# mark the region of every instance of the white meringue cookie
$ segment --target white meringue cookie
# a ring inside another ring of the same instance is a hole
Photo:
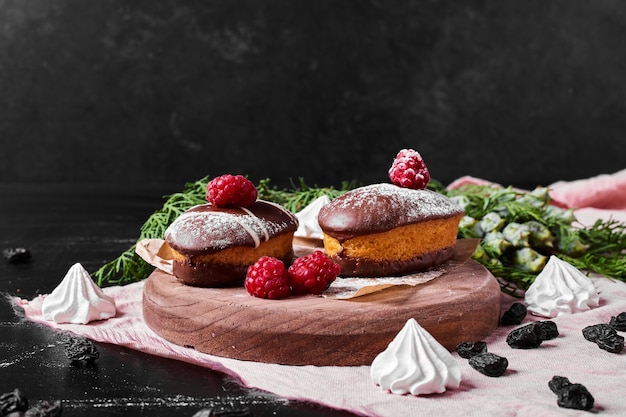
[[[94,283],[89,274],[80,264],[76,263],[70,268],[62,281],[50,294],[45,297],[42,303],[42,313],[45,320],[61,323],[85,324],[92,321],[107,319],[116,316],[116,307],[114,299],[106,294]]]
[[[321,208],[330,202],[330,198],[324,194],[313,201],[299,212],[295,214],[299,222],[298,228],[293,236],[316,239],[323,239],[323,233],[318,221],[318,215]]]
[[[415,319],[411,318],[383,352],[378,355],[372,363],[370,372],[372,380],[384,390],[389,391],[394,394],[410,394],[415,395],[437,393],[442,393],[448,388],[456,388],[460,385],[461,377],[461,371],[456,361],[449,351],[438,342],[424,329],[419,325]]]
[[[572,265],[552,255],[543,269],[525,293],[525,301],[529,312],[537,315],[551,318],[566,314],[571,314],[592,309],[599,306],[599,295],[592,281],[584,274]]]

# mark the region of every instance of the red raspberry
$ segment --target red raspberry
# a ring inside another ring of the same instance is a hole
[[[425,189],[430,180],[430,176],[427,168],[420,154],[416,151],[412,149],[402,149],[397,155],[389,171],[389,177],[393,183],[403,188],[420,189]]]
[[[296,259],[288,269],[291,287],[292,292],[296,294],[320,294],[327,289],[340,273],[340,266],[332,261],[330,258],[321,251],[317,250],[311,254]]]
[[[257,262],[248,268],[245,280],[244,285],[249,294],[259,298],[276,299],[287,298],[290,294],[289,279],[287,271],[282,261],[276,258],[268,256],[262,256]]]
[[[233,175],[227,174],[215,178],[208,183],[206,197],[207,201],[219,207],[238,206],[246,207],[251,205],[256,201],[258,194],[257,190],[253,183],[242,175]]]

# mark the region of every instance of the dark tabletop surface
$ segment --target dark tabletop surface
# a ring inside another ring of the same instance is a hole
[[[91,367],[71,365],[66,357],[62,333],[25,321],[9,300],[9,296],[27,299],[51,292],[60,282],[73,263],[81,263],[90,274],[131,246],[139,235],[139,229],[150,214],[162,206],[164,195],[181,191],[183,186],[112,186],[27,184],[0,184],[0,249],[21,247],[29,250],[33,257],[26,263],[11,263],[3,257],[0,263],[0,290],[5,297],[0,306],[0,394],[19,389],[32,405],[42,401],[62,401],[63,416],[109,416],[114,415],[137,416],[192,416],[201,409],[222,407],[228,409],[248,408],[253,416],[348,416],[352,414],[311,404],[289,401],[266,393],[244,388],[231,378],[208,369],[173,360],[150,355],[115,345],[95,343],[100,356]]]

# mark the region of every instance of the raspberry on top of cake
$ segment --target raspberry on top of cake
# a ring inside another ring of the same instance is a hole
[[[332,201],[320,210],[318,220],[324,234],[324,247],[326,252],[333,260],[341,265],[341,276],[385,276],[419,271],[440,265],[454,254],[458,225],[465,212],[461,207],[443,195],[429,190],[403,188],[394,184],[382,183],[357,188],[348,192]]]

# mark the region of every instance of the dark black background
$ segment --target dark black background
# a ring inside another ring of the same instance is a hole
[[[335,185],[346,179],[364,183],[387,181],[386,172],[396,152],[405,146],[421,151],[434,178],[446,183],[466,173],[506,184],[531,186],[613,172],[625,168],[626,86],[626,3],[614,0],[576,1],[517,1],[439,0],[373,1],[331,0],[301,1],[274,0],[150,1],[2,0],[0,4],[0,182],[180,183],[225,173],[242,173],[256,180],[268,177],[281,186],[301,176],[310,184]]]
[[[28,298],[51,291],[72,263],[81,262],[92,272],[133,243],[146,216],[161,206],[163,194],[179,191],[185,182],[226,173],[244,173],[256,181],[266,178],[283,187],[301,176],[311,185],[339,185],[343,179],[366,183],[387,181],[386,172],[397,150],[409,146],[422,152],[433,178],[445,183],[465,174],[526,188],[626,169],[626,3],[619,0],[570,1],[430,0],[383,1],[367,0],[219,0],[185,1],[163,0],[0,0],[0,241],[2,247],[25,246],[33,251],[33,260],[24,266],[1,264],[1,292]],[[99,345],[101,355],[95,372],[67,367],[57,333],[21,321],[5,302],[0,310],[3,356],[3,393],[19,386],[33,400],[62,398],[68,415],[111,415],[190,415],[206,403],[242,402],[253,406],[256,415],[342,415],[317,406],[264,401],[214,372],[110,345]]]

